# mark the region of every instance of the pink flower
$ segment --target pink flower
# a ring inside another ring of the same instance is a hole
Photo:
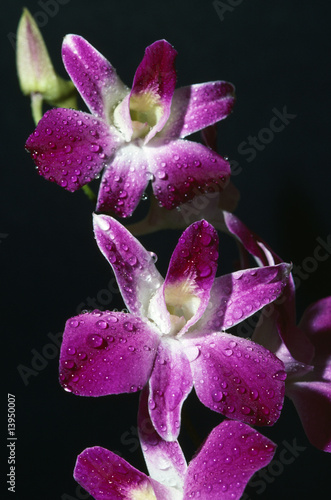
[[[162,278],[155,266],[152,256],[120,223],[108,216],[95,216],[94,230],[98,245],[112,267],[129,313],[92,311],[72,318],[66,323],[60,357],[60,380],[64,388],[78,395],[95,396],[133,392],[142,389],[148,382],[150,391],[149,408],[151,419],[158,433],[166,440],[175,440],[179,433],[181,406],[194,385],[198,397],[204,405],[219,413],[255,425],[271,425],[278,419],[283,402],[285,373],[283,363],[267,350],[251,341],[228,334],[224,330],[242,321],[279,296],[285,287],[291,266],[283,263],[275,266],[250,269],[215,278],[218,255],[218,238],[216,230],[206,221],[197,222],[188,227],[180,238],[171,258],[166,278]]]
[[[278,358],[283,361],[287,375],[285,393],[294,403],[308,438],[313,445],[324,451],[331,452],[331,301],[331,297],[324,298],[309,306],[303,315],[298,325],[296,325],[295,290],[293,279],[290,275],[288,285],[285,289],[281,300],[274,303],[262,313],[260,321],[255,330],[252,339],[276,354]],[[260,265],[274,265],[282,260],[255,234],[248,229],[232,214],[224,213],[224,218],[228,230],[237,237],[247,251],[254,256]]]
[[[74,476],[81,486],[97,500],[115,499],[168,500],[181,500],[193,498],[204,500],[239,500],[249,480],[255,472],[269,464],[274,454],[275,444],[247,425],[239,422],[226,420],[212,430],[199,452],[191,461],[188,466],[178,441],[166,442],[154,431],[150,421],[147,406],[148,391],[143,390],[138,419],[138,428],[142,449],[150,476],[136,469],[125,460],[108,450],[97,446],[86,449],[78,456],[74,472]]]
[[[216,185],[218,189],[223,189],[230,174],[229,164],[215,152],[201,144],[185,140],[185,137],[226,117],[234,105],[234,89],[231,84],[221,81],[192,85],[175,90],[176,76],[174,64],[177,52],[166,40],[157,41],[146,49],[144,57],[135,74],[131,90],[120,80],[111,64],[83,38],[75,35],[67,35],[64,40],[62,54],[65,67],[92,114],[68,109],[53,109],[47,112],[27,141],[26,148],[31,153],[41,175],[70,191],[75,191],[98,176],[104,168],[97,203],[97,211],[111,211],[122,217],[131,216],[150,180],[156,197],[162,206],[171,209]]]

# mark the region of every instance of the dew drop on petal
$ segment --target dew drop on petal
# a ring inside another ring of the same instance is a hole
[[[103,342],[103,338],[99,335],[95,334],[88,335],[86,342],[90,347],[94,348],[98,348],[102,346]]]

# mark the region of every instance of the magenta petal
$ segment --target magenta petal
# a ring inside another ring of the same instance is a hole
[[[136,469],[121,457],[102,447],[95,446],[86,449],[78,456],[74,471],[74,477],[77,482],[97,500],[111,500],[141,498],[153,498],[153,488],[150,480],[148,476]]]
[[[307,308],[304,313],[300,321],[299,326],[311,339],[314,343],[316,337],[326,333],[331,335],[331,297],[326,297],[314,303]]]
[[[71,78],[82,97],[92,113],[105,121],[109,122],[114,106],[128,94],[129,90],[120,80],[111,64],[91,45],[82,37],[75,35],[67,35],[64,40],[62,48],[62,56],[64,64]]]
[[[101,251],[112,267],[116,277],[123,298],[130,312],[137,314],[141,317],[146,317],[148,312],[149,303],[152,296],[163,283],[163,279],[156,268],[152,256],[128,230],[116,220],[106,215],[94,215],[94,232],[97,243]]]
[[[94,311],[71,318],[66,323],[60,354],[60,383],[67,391],[84,396],[98,396],[139,391],[146,383],[151,373],[159,341],[158,335],[147,326],[144,322],[130,314]]]
[[[156,140],[151,147],[146,148],[149,157],[150,169],[154,175],[153,188],[155,196],[164,207],[168,209],[172,209],[192,199],[200,193],[211,191],[213,192],[223,190],[227,183],[230,173],[230,168],[229,163],[216,153],[201,144],[184,140],[178,140],[165,144]]]
[[[319,449],[331,453],[331,392],[330,381],[325,382],[321,381],[298,381],[290,384],[286,387],[286,395],[292,399],[300,418],[308,438],[311,443]]]
[[[237,324],[253,314],[257,311],[277,298],[282,292],[287,283],[287,279],[292,266],[288,264],[280,264],[275,266],[256,268],[236,272],[216,278],[211,291],[209,305],[201,320],[204,328],[212,331],[229,328]]]
[[[212,430],[198,455],[190,462],[185,480],[184,497],[186,499],[199,497],[199,500],[239,500],[249,480],[255,472],[269,464],[274,454],[276,446],[273,442],[245,424],[232,421],[225,421]]]
[[[192,389],[192,376],[189,362],[183,351],[179,341],[171,338],[163,338],[158,350],[149,384],[150,389],[149,402],[149,410],[151,419],[156,430],[165,441],[174,441],[178,436],[180,430],[181,408],[184,401]]]
[[[177,55],[176,50],[165,40],[159,40],[146,48],[143,59],[137,69],[134,78],[130,98],[135,98],[143,96],[151,100],[153,104],[162,108],[162,113],[157,122],[152,128],[146,137],[145,143],[153,137],[161,130],[169,117],[171,102],[176,83],[175,59]]]
[[[109,161],[118,145],[118,135],[107,124],[89,114],[69,109],[59,108],[47,111],[39,123],[34,133],[30,135],[26,143],[26,148],[30,153],[38,168],[39,174],[48,180],[56,183],[69,191],[75,191],[95,178]]]
[[[126,217],[130,216],[137,206],[145,190],[150,179],[150,174],[148,173],[146,156],[143,149],[133,144],[128,144],[118,150],[111,164],[104,172],[100,186],[97,204],[97,211],[102,212],[107,212],[111,211],[121,217]]]
[[[185,457],[177,441],[167,442],[163,440],[155,430],[151,421],[148,410],[148,404],[149,394],[147,386],[141,391],[138,418],[138,425],[139,437],[142,449],[150,477],[167,486],[182,489],[187,468]]]
[[[244,339],[225,333],[215,333],[203,338],[203,331],[200,338],[188,339],[187,336],[183,337],[184,351],[188,353],[191,365],[195,390],[202,403],[211,409],[233,419],[237,419],[252,425],[271,425],[275,423],[280,415],[284,397],[286,375],[283,363],[274,355],[264,348],[249,340]]]
[[[203,220],[194,223],[185,230],[180,238],[171,258],[164,284],[165,297],[169,312],[179,317],[184,316],[186,323],[183,330],[187,331],[190,326],[199,320],[206,308],[209,300],[211,287],[212,287],[217,268],[218,250],[218,233],[207,221]]]
[[[176,138],[181,137],[181,138],[198,131],[215,123],[227,117],[232,110],[235,101],[233,85],[227,82],[221,81],[215,81],[183,87],[175,90],[172,101],[170,117],[161,133],[162,137]]]

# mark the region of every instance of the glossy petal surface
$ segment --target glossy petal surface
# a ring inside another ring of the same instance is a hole
[[[155,430],[149,415],[148,406],[149,392],[147,387],[141,392],[138,416],[138,424],[139,438],[146,463],[150,476],[162,484],[169,487],[174,487],[181,491],[183,486],[185,474],[187,469],[186,461],[182,450],[177,441],[165,442]]]
[[[62,50],[62,56],[64,64],[74,84],[92,113],[107,122],[112,123],[111,117],[114,106],[128,94],[129,90],[122,82],[117,75],[115,70],[109,62],[90,44],[82,37],[75,35],[67,35],[64,39]]]
[[[232,421],[224,421],[211,432],[198,455],[190,462],[185,480],[184,499],[195,498],[202,500],[239,500],[249,480],[255,472],[265,466],[271,461],[276,447],[274,443],[245,424]]]
[[[112,267],[114,272],[122,295],[127,307],[131,313],[137,313],[141,318],[147,315],[149,303],[153,295],[163,283],[163,279],[155,266],[152,254],[145,249],[137,239],[132,236],[130,232],[126,230],[124,226],[111,217],[104,215],[94,215],[94,231],[97,243],[101,251]]]
[[[60,383],[66,390],[82,396],[98,396],[138,391],[145,385],[151,373],[159,341],[159,336],[138,318],[130,314],[94,311],[90,313],[82,314],[67,321],[63,337],[60,356]]]
[[[119,144],[119,137],[116,131],[102,121],[86,113],[80,112],[74,110],[58,108],[47,111],[39,123],[34,133],[30,135],[26,143],[26,148],[30,153],[37,166],[39,174],[69,191],[75,191],[95,178],[109,162]]]
[[[150,179],[150,175],[148,172],[148,166],[146,157],[143,149],[134,144],[130,144],[124,146],[117,151],[111,164],[104,172],[99,191],[97,206],[97,211],[102,212],[114,211],[117,216],[126,217],[130,216],[138,204],[145,190]]]
[[[172,441],[177,438],[180,430],[181,410],[182,405],[187,396],[191,391],[193,384],[189,361],[183,352],[180,344],[178,340],[164,337],[159,346],[149,384],[150,391],[149,400],[149,410],[151,419],[156,430],[161,437],[166,441]]]
[[[221,81],[215,81],[183,87],[175,90],[173,97],[171,108],[171,113],[168,121],[162,131],[161,136],[171,138],[184,137],[198,131],[227,117],[232,110],[235,101],[234,92],[234,88],[230,83]]]
[[[178,243],[172,255],[164,284],[164,290],[166,303],[169,311],[178,316],[183,316],[186,321],[182,331],[187,331],[190,326],[196,323],[206,309],[217,269],[218,249],[218,238],[217,231],[206,220],[195,223],[188,227],[179,239]]]
[[[278,264],[280,265],[258,268],[254,268],[236,272],[216,278],[211,291],[208,307],[201,320],[201,326],[212,331],[229,328],[237,324],[253,314],[264,306],[275,300],[282,292],[286,285],[289,272],[292,267],[288,264]]]
[[[330,381],[306,381],[302,380],[289,384],[286,390],[286,395],[292,399],[298,413],[303,426],[308,438],[313,445],[322,450],[327,452],[331,452],[331,392]]]
[[[174,64],[177,53],[175,49],[165,40],[160,40],[147,47],[142,61],[138,67],[134,77],[130,99],[131,110],[135,103],[139,111],[140,106],[139,101],[142,99],[149,101],[149,107],[153,107],[155,111],[155,123],[145,139],[145,144],[161,130],[168,119],[170,112],[171,102],[176,83],[176,73]]]
[[[230,335],[226,333],[217,333],[203,337],[203,332],[199,332],[202,337],[193,339],[183,338],[183,342],[190,358],[195,390],[201,402],[211,409],[220,413],[232,419],[237,419],[252,425],[272,425],[279,417],[283,402],[285,387],[284,381],[286,377],[283,363],[267,350],[251,341]]]
[[[74,477],[79,484],[97,500],[126,500],[138,498],[149,500],[155,500],[156,498],[150,479],[143,473],[136,469],[122,458],[108,450],[101,447],[96,446],[86,449],[78,456],[74,472]]]
[[[148,145],[151,146],[145,149],[148,155],[150,170],[154,175],[153,188],[155,196],[164,207],[168,209],[172,209],[190,200],[200,193],[206,192],[209,190],[216,191],[223,190],[226,184],[230,174],[230,164],[217,154],[200,144],[180,139],[169,143],[162,143],[159,138]]]

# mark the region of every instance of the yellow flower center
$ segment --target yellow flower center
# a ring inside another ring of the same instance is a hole
[[[130,99],[130,113],[133,129],[133,134],[132,139],[141,138],[145,137],[152,127],[156,125],[162,116],[163,110],[162,106],[160,105],[158,96],[149,92],[143,92],[145,93],[132,95]]]

